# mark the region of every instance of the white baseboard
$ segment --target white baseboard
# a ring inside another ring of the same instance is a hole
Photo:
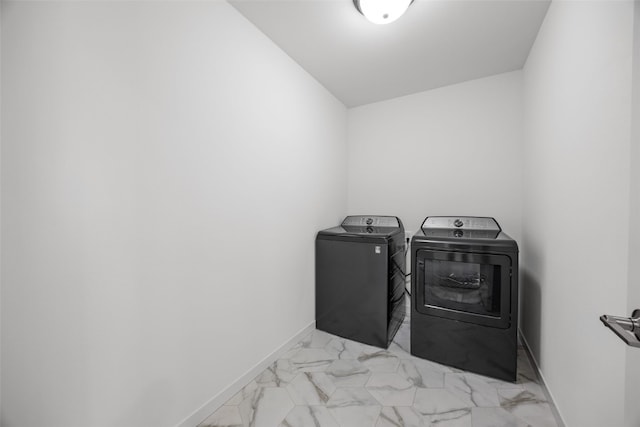
[[[523,333],[519,329],[519,336],[522,341],[525,350],[535,372],[535,373],[540,381],[540,383],[549,403],[551,409],[555,417],[559,427],[565,427],[566,425],[555,403],[555,400],[548,387],[545,379],[540,369],[537,361],[533,355],[530,347]]]
[[[277,360],[283,354],[308,334],[315,328],[315,320],[297,333],[277,349],[258,363],[235,381],[182,421],[175,426],[178,427],[195,427],[203,421],[243,388],[259,374]]]

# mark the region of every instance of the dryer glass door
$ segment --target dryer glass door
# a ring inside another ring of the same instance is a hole
[[[505,255],[484,254],[427,250],[419,250],[416,257],[415,300],[417,312],[501,328],[508,328],[510,323],[510,272],[511,268],[510,258]]]

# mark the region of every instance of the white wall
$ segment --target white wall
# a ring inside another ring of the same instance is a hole
[[[567,425],[585,427],[622,426],[624,422],[625,348],[621,341],[598,321],[601,314],[626,313],[628,252],[630,172],[629,168],[630,134],[631,53],[633,5],[632,1],[553,1],[524,68],[525,165],[522,262],[524,277],[521,287],[522,329]]]
[[[7,427],[46,426],[174,426],[313,321],[313,243],[316,230],[335,224],[346,214],[346,108],[225,2],[3,2],[2,19],[2,425]]]
[[[364,106],[349,110],[349,187],[348,209],[351,214],[365,213],[397,215],[402,219],[407,231],[415,232],[427,215],[462,215],[495,217],[506,232],[519,241],[521,222],[521,197],[522,117],[521,72],[517,71],[463,83]]]
[[[1,75],[2,65],[2,16],[3,2],[0,0],[0,101],[2,98],[2,87],[1,83],[2,79]],[[1,167],[2,139],[2,126],[1,101],[0,104],[0,191],[2,187],[1,182],[2,171]],[[0,333],[0,383],[2,376],[2,338]],[[2,280],[1,282],[2,275],[1,270],[2,272],[1,261],[0,264],[0,311],[2,306]],[[2,388],[0,385],[0,426],[2,421]],[[2,257],[2,229],[0,225],[0,261]],[[1,225],[2,210],[1,208],[2,204],[1,195],[0,196],[0,223]],[[2,329],[2,317],[0,312],[0,332]]]
[[[631,189],[630,230],[629,261],[627,312],[623,315],[628,316],[634,309],[640,309],[640,256],[640,183],[640,141],[640,1],[636,1],[634,9],[634,24],[633,67],[632,115],[631,154],[630,158],[631,172]],[[640,425],[640,387],[640,349],[628,347],[626,363],[626,410],[625,427],[631,427]]]

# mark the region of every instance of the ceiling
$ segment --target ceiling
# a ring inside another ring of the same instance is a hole
[[[376,25],[369,22],[355,9],[352,0],[229,0],[230,4],[265,34],[349,108],[522,68],[551,0],[415,0],[403,17],[388,25]]]

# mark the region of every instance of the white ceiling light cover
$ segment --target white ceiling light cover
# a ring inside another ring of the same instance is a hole
[[[403,15],[413,0],[354,0],[354,3],[357,9],[370,21],[376,24],[387,24],[396,20]]]

